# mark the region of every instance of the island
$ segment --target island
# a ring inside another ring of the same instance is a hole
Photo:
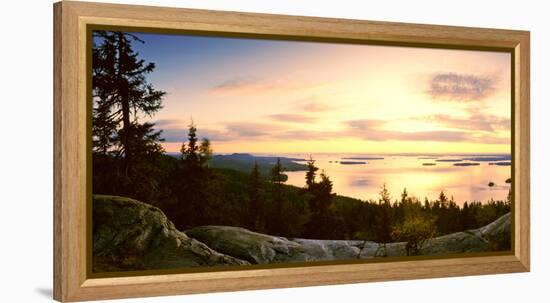
[[[511,166],[511,162],[493,162],[489,163],[489,165],[504,166]]]
[[[462,158],[462,160],[480,162],[488,162],[503,161],[507,161],[511,160],[511,155],[503,155],[501,156],[478,156],[474,157]]]
[[[381,157],[344,157],[341,159],[348,160],[382,160],[385,158]]]
[[[473,162],[467,162],[463,163],[455,163],[452,165],[457,166],[479,166],[480,164],[481,163]]]
[[[363,164],[367,164],[367,162],[363,161],[340,161],[340,164],[345,165],[354,165]]]

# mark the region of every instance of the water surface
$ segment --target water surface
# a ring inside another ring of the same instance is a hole
[[[509,155],[401,155],[380,155],[312,154],[317,166],[327,174],[333,182],[334,192],[343,195],[361,199],[377,199],[381,187],[385,183],[391,194],[393,199],[398,199],[405,187],[410,194],[423,200],[425,196],[434,201],[442,190],[448,196],[453,197],[457,204],[461,205],[466,201],[477,201],[486,202],[492,198],[496,200],[506,200],[510,186],[506,181],[511,175],[511,166],[506,165],[511,161]],[[303,187],[305,183],[305,172],[287,172],[288,178],[287,184]],[[296,154],[278,156],[290,156],[307,159],[310,155]],[[341,164],[340,161],[366,163],[362,164]],[[494,183],[493,187],[488,186],[490,182]]]

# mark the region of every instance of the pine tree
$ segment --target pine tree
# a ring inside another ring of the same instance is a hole
[[[199,162],[201,166],[208,166],[208,164],[212,157],[213,152],[211,146],[210,140],[206,138],[202,138],[199,148]]]
[[[210,140],[204,137],[199,144],[199,140],[197,134],[197,128],[192,121],[188,129],[187,143],[183,142],[180,149],[181,155],[181,159],[187,168],[197,169],[201,167],[206,167],[209,161],[211,160],[213,152],[211,146]]]
[[[95,105],[92,111],[93,119],[92,128],[93,152],[101,155],[106,156],[111,150],[114,144],[114,138],[116,135],[117,123],[112,119],[110,119],[111,113],[110,105],[109,107],[106,103],[100,103]]]
[[[314,161],[311,155],[310,156],[310,157],[306,165],[307,165],[306,180],[306,187],[308,190],[312,190],[313,186],[315,183],[316,173],[319,169],[319,168],[315,166],[315,159]]]
[[[401,195],[401,203],[403,204],[409,201],[407,189],[405,187]]]
[[[172,177],[174,190],[177,197],[173,212],[175,224],[180,228],[188,228],[194,226],[212,224],[224,219],[225,214],[221,208],[226,206],[222,203],[223,198],[220,193],[222,181],[217,173],[208,166],[213,153],[210,142],[206,137],[199,141],[197,133],[197,128],[193,121],[188,125],[187,142],[182,142],[180,150],[181,154],[179,165],[176,171]]]
[[[144,116],[152,117],[162,106],[162,98],[166,92],[155,90],[145,77],[155,69],[154,63],[146,63],[133,49],[133,43],[145,43],[134,34],[110,31],[93,31],[92,63],[92,141],[94,173],[94,192],[124,195],[154,203],[158,197],[161,172],[157,163],[163,150],[161,144],[161,132],[154,129],[154,124],[138,121]]]
[[[261,190],[262,184],[260,172],[257,162],[255,162],[252,170],[249,177],[248,187],[248,191],[249,207],[248,211],[249,227],[254,229],[256,231],[260,231],[263,226],[263,207],[260,195],[261,195]]]
[[[270,228],[271,232],[278,234],[283,234],[286,228],[283,216],[284,202],[283,192],[283,188],[282,184],[285,182],[284,168],[282,165],[280,158],[278,158],[276,163],[271,170],[270,176],[271,186],[271,198],[272,206],[271,204]]]
[[[318,210],[321,215],[325,215],[327,214],[332,203],[333,197],[334,196],[332,192],[333,187],[333,183],[325,173],[323,170],[320,175],[321,180],[318,184],[317,195],[318,206],[319,210]]]
[[[387,243],[391,241],[391,200],[390,195],[385,183],[384,183],[382,188],[381,188],[379,201],[378,201],[380,208],[381,213],[379,217],[379,241],[383,243],[383,244]]]
[[[271,179],[272,183],[280,185],[285,181],[285,177],[284,173],[285,169],[282,165],[280,158],[277,158],[277,162],[276,163],[271,170]]]
[[[323,170],[320,174],[320,182],[315,182],[315,172],[319,169],[314,165],[314,161],[310,158],[308,162],[308,169],[306,176],[307,189],[309,194],[309,200],[308,200],[310,215],[309,221],[306,225],[306,233],[308,237],[320,239],[327,239],[334,237],[340,224],[336,219],[334,214],[330,209],[335,194],[332,193],[333,183]]]
[[[94,31],[94,41],[92,65],[93,75],[92,84],[93,88],[94,108],[93,124],[94,150],[104,153],[112,150],[119,156],[123,156],[126,172],[131,164],[136,153],[143,151],[143,148],[150,148],[154,151],[159,149],[158,139],[160,139],[160,133],[153,130],[154,124],[139,124],[140,115],[151,116],[162,108],[162,99],[166,92],[157,90],[147,80],[145,76],[155,70],[155,64],[139,58],[139,54],[133,50],[132,43],[136,42],[145,43],[136,36],[129,33],[109,31]],[[148,144],[139,145],[144,142]]]
[[[439,196],[439,200],[438,200],[441,204],[442,207],[447,207],[448,202],[449,200],[448,198],[443,191],[441,191]]]

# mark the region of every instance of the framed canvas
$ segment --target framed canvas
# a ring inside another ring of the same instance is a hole
[[[54,299],[72,301],[440,277],[522,272],[529,270],[529,32],[523,31],[413,24],[62,1],[54,5]]]

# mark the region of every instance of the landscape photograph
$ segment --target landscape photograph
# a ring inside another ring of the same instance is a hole
[[[427,258],[454,257],[511,252],[512,245],[511,212],[513,207],[512,176],[512,58],[509,52],[366,44],[132,32],[109,30],[93,30],[91,48],[91,203],[91,254],[92,274],[157,270],[218,269],[258,265],[289,266]]]

